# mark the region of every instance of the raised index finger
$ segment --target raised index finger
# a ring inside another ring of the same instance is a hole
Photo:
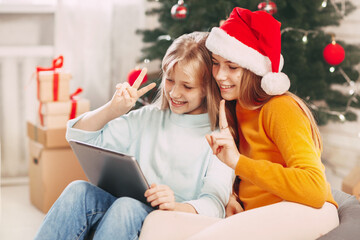
[[[136,80],[135,81],[132,86],[133,88],[138,89],[140,86],[147,72],[147,68],[143,68],[140,73]]]
[[[226,116],[225,107],[225,101],[224,99],[220,101],[219,110],[219,123],[220,131],[222,131],[226,129],[227,127],[228,129],[228,124]]]

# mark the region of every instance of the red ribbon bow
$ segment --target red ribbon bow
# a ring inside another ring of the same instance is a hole
[[[38,67],[36,68],[37,76],[37,96],[40,101],[40,87],[39,72],[44,71],[53,71],[53,100],[56,101],[58,100],[59,79],[59,75],[56,71],[57,68],[61,68],[63,65],[63,56],[60,55],[58,58],[53,59],[52,67],[48,68]]]
[[[70,95],[70,100],[71,98],[72,103],[69,119],[72,119],[76,117],[77,105],[77,101],[76,96],[82,92],[83,90],[82,88],[78,88],[74,93]]]

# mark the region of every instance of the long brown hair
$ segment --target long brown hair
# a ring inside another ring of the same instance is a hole
[[[177,64],[181,65],[182,69],[187,76],[192,79],[199,79],[202,85],[203,90],[205,94],[204,104],[209,116],[211,124],[211,129],[214,130],[218,125],[218,117],[219,107],[218,105],[221,98],[220,92],[216,90],[217,86],[216,82],[212,80],[212,62],[210,53],[205,46],[205,42],[209,33],[205,32],[194,32],[189,34],[185,34],[174,40],[168,49],[162,61],[162,80],[156,100],[155,104],[159,105],[161,109],[168,109],[169,105],[164,92],[165,80],[166,76],[171,75],[172,72]]]

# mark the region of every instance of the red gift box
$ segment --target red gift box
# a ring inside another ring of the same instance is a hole
[[[72,119],[90,110],[90,103],[88,99],[80,98],[77,95],[82,92],[82,88],[78,88],[75,93],[71,94],[70,98],[71,100],[63,102],[54,102],[40,103],[39,111],[39,115],[41,126],[48,128],[46,129],[65,128],[66,124],[69,119]]]
[[[58,56],[60,57],[54,59],[52,67],[46,68],[41,67],[37,67],[36,71],[37,85],[37,97],[40,102],[63,101],[68,101],[69,99],[71,73],[62,72],[61,69],[63,65],[63,56]]]

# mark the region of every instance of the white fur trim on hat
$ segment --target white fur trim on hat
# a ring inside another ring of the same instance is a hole
[[[287,75],[281,72],[277,73],[269,72],[262,78],[261,82],[261,86],[264,91],[269,95],[281,95],[285,93],[290,87],[290,81]]]
[[[272,72],[271,63],[270,59],[266,56],[263,55],[254,49],[244,44],[235,38],[229,35],[224,31],[217,27],[213,27],[206,41],[206,46],[211,52],[239,65],[240,66],[249,70],[260,76],[264,76],[267,72]],[[284,61],[282,55],[280,57],[279,72],[282,69]]]

